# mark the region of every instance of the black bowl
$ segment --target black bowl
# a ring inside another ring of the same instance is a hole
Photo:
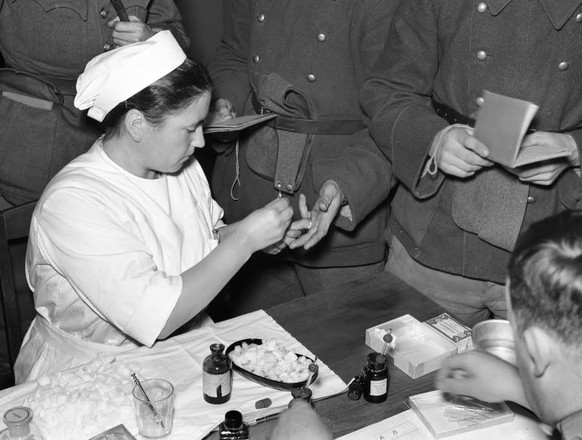
[[[279,390],[286,391],[291,391],[294,389],[303,387],[307,385],[307,380],[296,382],[283,382],[274,380],[261,376],[255,374],[245,369],[238,365],[233,361],[232,363],[233,369],[246,378],[259,384]],[[238,346],[240,346],[244,343],[251,344],[262,345],[263,341],[262,339],[251,339],[244,339],[233,343],[227,348],[225,353],[230,358],[229,354]],[[319,372],[315,372],[312,377],[311,382],[312,384],[314,382]],[[312,362],[314,360],[307,356],[295,353],[298,356],[304,356]]]

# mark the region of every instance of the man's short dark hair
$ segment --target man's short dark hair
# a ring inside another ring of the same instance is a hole
[[[553,333],[566,344],[573,346],[580,346],[582,339],[582,211],[567,211],[535,223],[529,229],[520,239],[514,251],[509,264],[510,296],[518,332],[523,332],[526,328],[535,325]]]

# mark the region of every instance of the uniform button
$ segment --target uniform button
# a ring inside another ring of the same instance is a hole
[[[481,61],[485,60],[487,57],[487,53],[483,50],[479,50],[477,53],[477,59]]]
[[[484,2],[479,2],[477,6],[477,11],[481,13],[485,12],[487,9],[487,4]]]
[[[317,40],[320,42],[322,42],[326,41],[326,37],[327,38],[325,34],[321,33],[320,32],[317,36]]]
[[[560,71],[564,71],[568,69],[569,67],[569,63],[564,61],[559,63],[558,68]]]
[[[308,74],[307,77],[306,76],[308,82],[315,82],[316,80],[316,78],[314,74]]]
[[[103,47],[104,51],[106,52],[110,50],[112,46],[108,43],[105,43]]]
[[[261,23],[265,21],[265,17],[266,18],[264,13],[260,13],[257,17],[257,21]]]
[[[482,106],[484,102],[484,98],[482,97],[478,97],[478,99],[477,97],[475,101],[478,107]]]
[[[108,17],[109,13],[106,9],[102,8],[100,12],[100,16],[105,19],[106,18]]]
[[[253,58],[253,62],[255,63],[259,63],[261,58],[259,55],[254,55]]]
[[[580,13],[576,15],[576,22],[578,23],[582,23],[582,13]]]
[[[533,196],[528,196],[527,199],[527,203],[530,204],[536,203],[534,202],[536,201],[535,198]]]

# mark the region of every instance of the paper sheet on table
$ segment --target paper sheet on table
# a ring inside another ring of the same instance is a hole
[[[434,440],[432,435],[412,410],[408,410],[394,416],[341,437],[337,440]],[[452,440],[480,440],[503,439],[526,440],[545,440],[549,439],[537,422],[517,413],[512,422],[446,437]]]
[[[229,402],[219,405],[213,405],[203,401],[202,384],[202,361],[210,353],[209,346],[215,342],[222,342],[227,346],[236,341],[247,338],[258,338],[265,339],[276,338],[282,341],[289,350],[312,357],[315,356],[263,311],[259,310],[255,312],[195,330],[156,344],[152,349],[142,347],[117,356],[116,362],[139,365],[141,378],[165,378],[173,383],[176,391],[174,424],[171,439],[176,440],[188,440],[201,439],[223,420],[226,411],[236,409],[245,414],[256,413],[255,401],[268,397],[272,400],[271,408],[286,406],[291,399],[290,392],[274,390],[247,380],[235,372],[234,376],[232,397]],[[330,395],[345,388],[347,384],[319,360],[319,375],[317,381],[311,387],[315,398]],[[37,382],[31,382],[0,392],[0,414],[11,406],[18,405],[37,388]],[[134,419],[127,416],[122,421],[112,420],[95,427],[96,434],[122,422],[133,435],[137,435],[137,427]],[[125,405],[133,405],[129,394]]]

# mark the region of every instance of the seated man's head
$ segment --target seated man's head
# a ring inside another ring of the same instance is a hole
[[[553,423],[582,408],[582,212],[565,212],[534,224],[521,238],[514,252],[509,265],[509,280],[510,314],[516,342],[517,361],[524,388],[529,401],[536,413],[546,422]]]

